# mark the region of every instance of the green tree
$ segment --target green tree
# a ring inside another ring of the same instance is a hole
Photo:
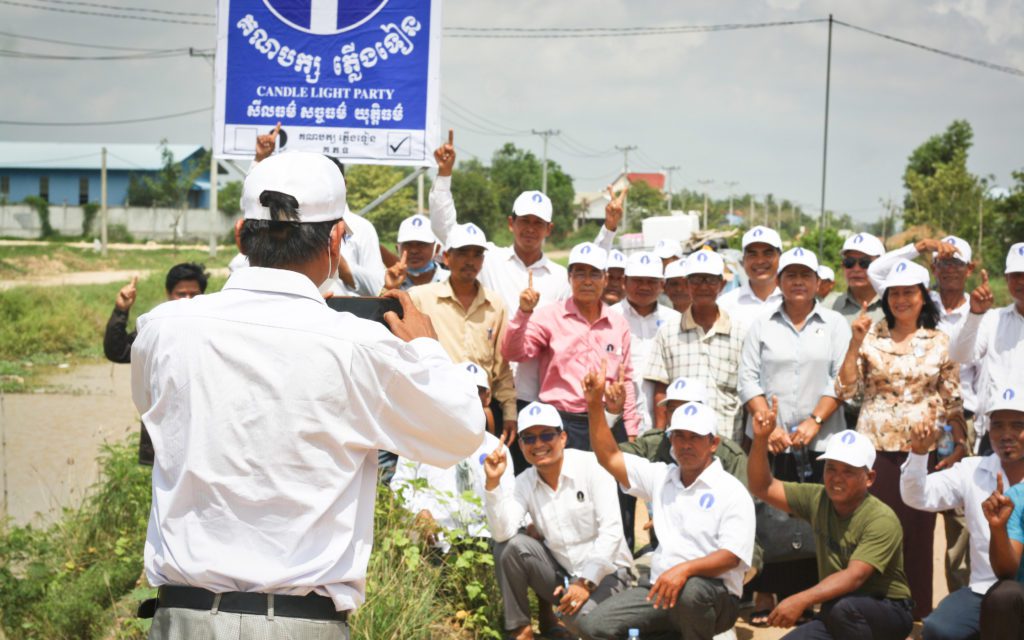
[[[997,270],[1001,273],[1008,247],[1014,243],[1024,241],[1024,169],[1012,172],[1014,183],[1010,188],[1010,192],[1008,196],[990,201],[985,213],[983,234],[984,250],[983,249],[984,265],[992,271]]]
[[[841,258],[840,254],[844,241],[835,228],[825,227],[823,237],[823,249],[819,255],[819,229],[815,226],[796,240],[795,245],[808,249],[816,253],[819,263],[838,269]]]
[[[393,186],[409,173],[408,169],[382,165],[347,165],[345,175],[348,205],[351,210],[357,212],[373,201],[385,191]],[[416,193],[414,185],[409,185],[394,194],[366,215],[367,219],[374,224],[382,243],[386,246],[393,244],[397,236],[397,230],[402,220],[416,212]]]
[[[155,175],[131,175],[126,199],[130,205],[172,208],[183,210],[187,207],[189,193],[198,178],[208,173],[210,165],[209,151],[203,151],[196,159],[177,162],[165,139],[160,143],[163,166]]]
[[[242,194],[243,182],[236,180],[226,184],[218,190],[218,198],[217,202],[218,210],[228,218],[236,218],[241,212],[240,198]]]
[[[484,230],[490,240],[506,226],[506,217],[499,206],[497,193],[490,177],[490,170],[476,159],[466,161],[460,162],[458,167],[453,171],[452,188],[452,196],[456,203],[460,222],[473,222]]]
[[[626,215],[628,231],[635,232],[642,230],[642,220],[649,217],[668,215],[667,204],[664,194],[643,181],[636,181],[631,184],[627,199],[627,211]]]
[[[987,181],[971,173],[966,166],[967,157],[965,149],[956,149],[950,161],[936,163],[932,175],[920,174],[912,170],[907,172],[906,181],[908,186],[907,201],[909,205],[904,212],[905,226],[926,225],[946,233],[950,233],[966,238],[977,237],[978,208],[984,204]]]
[[[953,161],[957,151],[961,151],[966,155],[972,144],[973,132],[969,123],[964,120],[954,120],[943,133],[932,136],[924,143],[915,149],[910,156],[904,176],[904,185],[909,191],[910,187],[908,175],[912,173],[922,176],[931,176],[935,174],[939,164],[947,164]]]
[[[515,198],[525,190],[539,190],[542,182],[542,164],[533,153],[516,147],[511,143],[507,143],[493,155],[490,176],[496,192],[499,206],[503,215],[510,215]],[[554,235],[561,238],[571,231],[574,220],[573,203],[575,193],[571,177],[563,171],[557,163],[549,160],[547,176],[548,186],[547,194],[552,201],[553,209]]]

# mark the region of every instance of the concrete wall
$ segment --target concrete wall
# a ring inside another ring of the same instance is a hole
[[[125,225],[132,236],[137,240],[169,241],[173,239],[174,218],[179,211],[167,209],[128,208],[108,208],[108,223]],[[177,222],[179,240],[205,242],[209,239],[211,232],[220,237],[232,231],[235,221],[218,212],[212,217],[208,209],[188,209]],[[40,235],[39,219],[35,209],[25,205],[0,205],[0,237],[35,239]],[[50,205],[50,224],[59,234],[70,236],[80,236],[82,231],[83,209],[77,206]],[[100,213],[98,211],[90,236],[95,238],[99,236]]]

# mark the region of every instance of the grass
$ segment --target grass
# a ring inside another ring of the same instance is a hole
[[[137,270],[156,270],[164,273],[174,264],[185,262],[199,262],[210,268],[225,267],[236,252],[234,247],[220,246],[217,257],[211,258],[206,249],[197,249],[193,247],[175,249],[164,246],[154,249],[109,249],[107,258],[90,248],[79,248],[64,242],[50,242],[41,244],[23,245],[0,245],[0,280],[15,280],[42,275],[54,275],[66,272],[86,271]]]

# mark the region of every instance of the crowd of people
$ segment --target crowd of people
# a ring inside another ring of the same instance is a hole
[[[962,238],[925,239],[890,252],[868,232],[848,236],[837,259],[847,290],[833,293],[836,275],[810,248],[786,248],[777,230],[757,225],[742,235],[742,273],[730,273],[723,256],[706,246],[685,255],[682,243],[662,240],[651,250],[625,254],[613,248],[627,194],[610,192],[604,222],[593,241],[573,246],[565,268],[543,252],[553,230],[551,200],[539,190],[519,194],[507,219],[513,246],[497,247],[473,222],[460,223],[451,188],[455,151],[451,138],[434,153],[439,170],[429,195],[429,213],[402,221],[394,250],[381,246],[372,224],[347,209],[341,167],[315,154],[273,152],[272,136],[262,136],[244,188],[237,234],[241,254],[223,292],[159,307],[139,320],[139,338],[124,333],[135,282],[121,291],[104,340],[108,358],[133,362],[133,395],[153,443],[154,508],[146,550],[147,575],[161,589],[153,637],[172,638],[170,611],[187,610],[176,622],[195,633],[194,609],[224,610],[275,619],[275,598],[325,597],[335,616],[309,615],[318,605],[295,604],[297,617],[340,622],[361,602],[369,545],[374,471],[416,515],[416,529],[444,555],[457,534],[490,539],[508,638],[534,638],[529,592],[535,593],[543,638],[710,638],[733,629],[742,601],[753,602],[752,625],[793,628],[786,638],[903,639],[920,619],[926,640],[1024,637],[1024,372],[1012,366],[1024,362],[1024,242],[1010,246],[1004,269],[1012,304],[996,310],[986,271],[977,289],[966,291],[976,263]],[[326,309],[323,298],[376,295],[398,300],[404,313],[383,316],[390,330]],[[934,514],[944,519],[947,596],[932,610]],[[179,265],[167,277],[169,300],[205,291],[202,267]],[[637,500],[646,506],[650,543],[636,548]],[[247,604],[224,609],[224,592]],[[206,397],[216,387],[237,401]]]

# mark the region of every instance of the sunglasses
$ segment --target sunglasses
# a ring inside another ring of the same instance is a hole
[[[843,267],[848,268],[852,268],[856,265],[858,265],[863,269],[867,269],[874,259],[866,257],[857,259],[848,257],[842,260]]]
[[[542,443],[551,443],[560,433],[560,431],[549,431],[539,434],[525,434],[520,436],[519,438],[522,443],[528,445],[532,445],[537,442],[538,438]]]

